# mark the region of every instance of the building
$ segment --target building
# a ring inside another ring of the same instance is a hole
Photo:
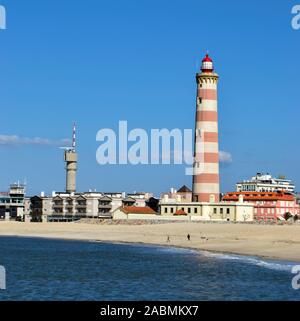
[[[286,191],[291,193],[295,193],[295,186],[292,181],[287,179],[283,176],[279,176],[278,178],[271,177],[273,176],[269,174],[257,173],[255,177],[254,175],[250,180],[246,180],[242,182],[236,183],[236,188],[238,192],[267,192]]]
[[[178,220],[207,221],[219,221],[242,222],[249,222],[253,221],[254,215],[254,205],[250,203],[244,203],[242,198],[237,200],[236,202],[228,203],[216,203],[212,197],[211,202],[179,202],[178,200],[170,199],[167,196],[161,200],[160,205],[160,212],[162,217],[167,217],[170,219]]]
[[[25,185],[18,183],[10,185],[10,191],[8,192],[4,192],[0,193],[0,219],[3,220],[23,220],[25,201],[24,203],[25,197]]]
[[[223,197],[223,201],[229,204],[237,201],[241,197],[243,197],[245,203],[250,203],[254,204],[254,218],[257,220],[275,220],[279,219],[284,220],[287,213],[291,214],[293,216],[300,216],[300,205],[298,204],[294,195],[288,192],[284,191],[278,191],[276,192],[236,192],[228,193]]]
[[[188,187],[184,185],[177,191],[176,189],[172,188],[171,188],[170,192],[164,193],[161,194],[161,199],[165,199],[166,198],[170,200],[181,202],[183,201],[187,202],[191,202],[192,200],[192,192]]]
[[[84,218],[111,218],[113,213],[117,208],[131,206],[145,207],[149,197],[153,195],[149,193],[136,193],[127,195],[124,193],[111,193],[91,192],[92,191],[84,193],[75,193],[69,194],[64,192],[62,193],[53,193],[51,197],[43,194],[39,196],[34,196],[25,200],[25,213],[26,221],[41,222],[66,221],[72,221]]]
[[[220,186],[219,181],[219,156],[218,133],[218,110],[217,87],[219,76],[214,71],[213,61],[208,54],[202,61],[201,73],[196,74],[197,86],[196,113],[196,122],[194,155],[193,190],[193,201],[198,202],[208,202],[213,194],[215,203],[219,201]]]
[[[296,195],[296,200],[299,205],[300,203],[300,195],[298,192]]]
[[[150,208],[148,207],[127,206],[125,207],[121,207],[115,210],[112,215],[114,220],[123,220],[134,219],[138,220],[138,219],[142,220],[147,219],[158,219],[159,214]]]

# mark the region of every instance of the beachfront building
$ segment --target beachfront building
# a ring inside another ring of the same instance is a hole
[[[131,206],[126,206],[124,207],[120,207],[114,211],[112,215],[114,220],[132,220],[130,219],[137,220],[141,220],[150,219],[155,220],[159,219],[159,214],[149,207]]]
[[[300,193],[296,193],[296,200],[299,205],[300,203]]]
[[[181,219],[196,221],[216,221],[245,222],[249,222],[253,221],[254,217],[254,205],[250,203],[245,203],[242,197],[231,203],[215,202],[214,194],[213,196],[212,194],[210,202],[187,202],[168,198],[167,196],[160,201],[160,213],[162,217],[168,217],[169,219],[176,220]]]
[[[250,179],[245,181],[236,183],[236,188],[237,192],[269,192],[286,191],[291,193],[295,193],[295,186],[292,181],[287,179],[283,176],[279,176],[278,178],[271,177],[273,176],[269,174],[258,173]]]
[[[119,207],[132,206],[136,206],[143,207],[152,195],[151,193],[140,193],[126,194],[121,192],[108,193],[94,192],[90,191],[85,193],[57,193],[53,192],[52,196],[45,196],[43,192],[40,196],[34,196],[25,200],[25,220],[36,222],[71,221],[78,220],[82,218],[111,218],[114,211]]]
[[[23,220],[24,211],[25,191],[25,185],[18,183],[10,185],[10,189],[9,192],[1,192],[0,195],[0,220]]]
[[[299,216],[300,214],[300,205],[298,204],[294,195],[288,192],[282,191],[275,192],[236,192],[228,193],[223,197],[223,201],[229,204],[234,203],[241,197],[243,197],[245,203],[250,203],[254,204],[254,218],[257,220],[273,221],[278,219],[283,220],[286,218],[286,215]]]

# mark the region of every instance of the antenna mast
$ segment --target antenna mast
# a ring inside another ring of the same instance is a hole
[[[75,153],[76,149],[76,124],[74,121],[73,128],[73,132],[72,143],[72,147]]]

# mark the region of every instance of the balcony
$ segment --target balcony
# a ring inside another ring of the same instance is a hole
[[[98,208],[101,209],[108,209],[108,210],[112,209],[112,204],[109,202],[99,202]]]

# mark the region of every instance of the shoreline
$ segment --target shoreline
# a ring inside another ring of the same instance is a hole
[[[171,249],[179,249],[191,251],[198,253],[205,252],[213,254],[220,255],[238,256],[246,258],[254,258],[269,261],[277,261],[285,263],[296,264],[300,263],[300,261],[294,261],[283,259],[276,257],[261,256],[249,254],[245,254],[233,252],[212,250],[207,250],[199,248],[195,248],[187,247],[176,245],[158,244],[154,243],[132,242],[120,241],[106,241],[94,239],[89,239],[91,240],[86,239],[70,238],[42,236],[36,236],[4,235],[0,235],[0,237],[17,238],[24,238],[37,239],[52,240],[71,241],[86,242],[106,244],[126,245],[139,246],[145,246],[162,248]]]
[[[300,263],[300,226],[264,226],[256,225],[230,224],[226,225],[195,223],[168,223],[160,225],[101,225],[82,223],[31,223],[9,222],[0,222],[0,236],[39,238],[84,241],[115,244],[125,244],[151,246],[161,246],[167,248],[174,248],[201,251],[205,251],[216,254],[238,255],[248,257],[254,257],[269,260],[276,260]],[[191,237],[191,241],[186,240],[187,230]],[[171,241],[167,243],[166,238],[169,234]],[[203,241],[204,234],[208,241]]]

